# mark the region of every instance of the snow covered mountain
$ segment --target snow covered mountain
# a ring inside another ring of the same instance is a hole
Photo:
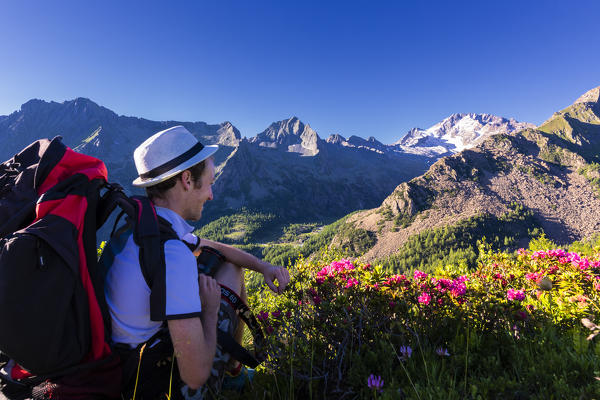
[[[536,128],[534,124],[518,122],[512,118],[508,119],[488,114],[454,114],[427,129],[413,128],[401,139],[393,144],[407,153],[419,154],[431,156],[441,156],[459,152],[472,147],[481,142],[483,138],[500,133],[509,133],[529,128]]]

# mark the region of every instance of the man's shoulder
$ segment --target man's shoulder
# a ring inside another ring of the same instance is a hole
[[[190,248],[180,239],[170,239],[164,242],[164,249],[165,259],[170,262],[171,261],[183,262],[188,263],[193,263],[195,266],[196,259]]]

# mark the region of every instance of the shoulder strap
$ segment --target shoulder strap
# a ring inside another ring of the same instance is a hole
[[[165,276],[164,241],[174,238],[178,238],[168,222],[157,215],[153,203],[145,196],[135,196],[129,197],[123,193],[123,188],[115,184],[107,184],[107,192],[103,195],[98,211],[98,217],[99,225],[103,224],[115,207],[121,208],[122,212],[119,217],[126,213],[128,222],[125,227],[132,227],[134,241],[139,248],[139,260],[142,274],[151,291],[150,298],[150,318],[154,321],[163,321],[165,317],[166,289]]]
[[[139,196],[135,196],[130,199],[136,204],[137,216],[134,231],[134,240],[140,249],[139,254],[140,265],[145,279],[151,291],[150,298],[150,319],[154,321],[164,321],[165,317],[166,303],[166,285],[165,276],[166,270],[164,248],[164,241],[161,235],[161,225],[163,232],[168,233],[164,219],[157,216],[153,203],[147,197]]]

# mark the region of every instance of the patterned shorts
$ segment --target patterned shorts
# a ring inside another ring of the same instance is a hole
[[[201,388],[197,390],[193,390],[183,383],[180,388],[180,392],[185,400],[196,400],[209,399],[215,397],[214,394],[220,392],[222,383],[225,375],[225,370],[229,367],[232,360],[230,355],[223,350],[217,343],[215,356],[211,371],[211,375],[205,385]],[[240,322],[239,318],[230,304],[222,298],[218,315],[217,329],[227,332],[233,336]]]

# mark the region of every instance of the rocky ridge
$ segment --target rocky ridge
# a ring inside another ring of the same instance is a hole
[[[136,146],[155,132],[179,124],[184,126],[205,144],[220,144],[220,149],[216,154],[217,178],[214,187],[215,200],[207,203],[204,222],[219,216],[243,209],[275,214],[285,219],[304,220],[310,221],[335,218],[357,209],[375,207],[399,183],[422,173],[433,160],[427,157],[398,154],[376,154],[367,149],[351,148],[328,143],[320,138],[312,128],[295,117],[273,123],[264,131],[249,139],[243,138],[237,128],[229,122],[211,125],[204,122],[158,121],[118,115],[84,97],[61,103],[32,100],[22,105],[21,109],[7,116],[0,117],[0,156],[7,159],[24,147],[38,138],[62,135],[64,143],[78,151],[103,159],[109,169],[109,180],[119,182],[131,193],[143,193],[130,185],[136,174],[131,154]],[[345,201],[340,201],[340,193],[351,194]],[[373,182],[375,189],[371,188],[368,182]]]

